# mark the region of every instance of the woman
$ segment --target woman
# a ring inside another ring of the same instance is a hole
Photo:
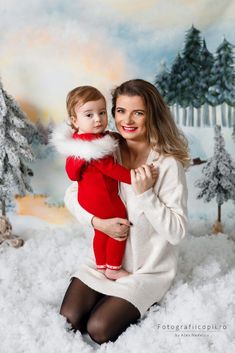
[[[132,274],[114,281],[110,280],[96,270],[94,258],[90,258],[73,276],[63,301],[60,313],[65,316],[75,329],[88,333],[93,340],[100,344],[109,340],[114,341],[130,324],[135,322],[144,315],[150,306],[161,300],[169,288],[176,274],[178,251],[178,243],[185,237],[187,221],[187,191],[184,168],[189,162],[187,143],[183,136],[178,130],[160,94],[152,84],[143,80],[138,79],[125,82],[114,90],[112,94],[112,113],[115,118],[116,128],[123,138],[120,144],[118,160],[125,167],[132,170],[132,186],[120,183],[120,195],[125,203],[128,213],[128,220],[117,218],[105,220],[94,217],[77,205],[77,185],[72,185],[66,192],[65,201],[66,205],[79,221],[87,225],[91,224],[95,228],[120,241],[127,238],[126,248],[122,267]],[[157,167],[159,172],[157,181],[152,178],[150,171],[151,164]]]

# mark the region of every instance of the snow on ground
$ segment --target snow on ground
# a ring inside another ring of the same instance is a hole
[[[180,244],[180,253],[179,270],[173,285],[165,297],[160,306],[152,307],[143,320],[127,329],[115,343],[108,343],[100,346],[92,342],[88,335],[82,336],[79,332],[75,334],[66,330],[67,325],[65,319],[58,314],[62,299],[69,282],[70,275],[85,258],[92,239],[89,229],[85,232],[78,223],[57,227],[32,217],[22,217],[11,215],[11,220],[13,224],[14,232],[23,237],[26,241],[22,248],[16,249],[4,246],[0,248],[0,353],[89,353],[93,352],[128,353],[167,353],[171,352],[182,353],[233,352],[235,348],[235,288],[234,284],[235,272],[235,244],[233,239],[224,234],[197,236],[188,235],[186,239]],[[206,325],[206,328],[196,329],[195,325]],[[188,332],[185,326],[190,324],[191,328]]]

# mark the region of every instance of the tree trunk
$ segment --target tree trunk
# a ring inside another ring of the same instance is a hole
[[[176,104],[173,105],[173,110],[172,115],[175,122],[176,122]]]
[[[215,126],[217,123],[216,110],[216,106],[212,106],[212,126]]]
[[[187,110],[184,106],[184,108],[182,108],[183,110],[183,114],[182,123],[185,127],[186,126],[187,120]]]
[[[222,232],[224,232],[222,223],[221,222],[221,206],[223,205],[218,204],[218,214],[217,219],[213,225],[212,228],[212,234],[224,233]]]
[[[220,222],[221,222],[221,206],[222,205],[218,204],[218,214],[217,221]]]
[[[206,126],[210,126],[209,111],[209,107],[208,103],[205,103],[203,106],[203,125]]]
[[[235,125],[235,109],[233,106],[232,120],[232,125]]]
[[[198,107],[197,110],[197,127],[200,127],[201,125],[201,107]]]
[[[180,125],[178,124],[180,123],[179,116],[179,106],[180,105],[176,104],[176,124]]]
[[[6,216],[6,208],[5,201],[3,198],[2,203],[2,216]]]
[[[225,127],[227,125],[226,122],[226,110],[225,103],[222,103],[221,108],[221,125]]]
[[[192,105],[190,105],[189,108],[189,124],[187,125],[191,126],[194,126],[194,109]]]
[[[228,107],[228,127],[232,127],[232,108],[229,104]]]

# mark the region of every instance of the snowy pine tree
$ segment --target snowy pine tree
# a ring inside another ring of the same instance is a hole
[[[173,75],[171,72],[169,72],[166,66],[166,64],[164,61],[160,63],[160,67],[159,72],[156,76],[155,80],[155,84],[156,88],[157,88],[167,104],[172,107],[172,112],[175,106],[175,114],[173,111],[173,116],[177,117],[176,118],[176,123],[179,124],[179,106],[177,103],[177,94],[178,90],[176,90],[176,86],[177,74],[175,71]],[[173,71],[176,65],[174,65],[173,63],[172,69]]]
[[[195,126],[194,111],[196,107],[197,110],[197,118],[196,125],[215,126],[217,122],[216,111],[216,106],[221,105],[221,115],[222,125],[232,127],[235,123],[235,69],[233,54],[233,45],[224,39],[223,43],[218,47],[215,57],[207,48],[205,39],[202,41],[199,30],[192,26],[186,33],[184,47],[181,54],[177,54],[169,73],[166,68],[157,75],[155,79],[155,84],[169,105],[175,108],[176,121],[179,123],[179,106],[183,109],[182,125]],[[211,106],[212,112],[212,121],[210,121],[210,115],[209,106]]]
[[[48,139],[50,139],[50,136],[53,131],[54,131],[56,123],[55,125],[55,123],[53,119],[51,117],[50,119],[47,127]]]
[[[169,103],[168,97],[169,85],[169,72],[166,66],[165,60],[160,63],[159,73],[156,76],[155,81],[155,85],[157,89],[158,89],[160,93],[164,98],[167,104],[168,103]]]
[[[218,206],[218,213],[217,222],[221,223],[221,208],[222,204],[230,199],[235,201],[235,164],[230,155],[225,148],[225,144],[224,139],[221,133],[221,129],[219,126],[215,126],[215,136],[214,155],[209,159],[202,169],[203,177],[195,182],[195,186],[199,187],[202,190],[198,193],[197,198],[203,198],[204,202],[209,202],[215,198]]]
[[[225,39],[224,39],[221,45],[217,48],[216,53],[215,59],[213,67],[211,71],[210,83],[210,87],[207,96],[207,100],[213,107],[217,105],[221,105],[221,115],[222,125],[231,127],[232,123],[231,112],[231,106],[235,106],[235,75],[233,53],[233,48],[234,46]],[[225,103],[227,103],[229,107],[228,112],[228,122],[225,114]],[[215,125],[216,122],[216,112],[214,108],[213,117]]]
[[[204,38],[201,53],[201,67],[200,74],[201,96],[202,100],[201,103],[203,106],[203,125],[206,126],[210,126],[209,113],[209,107],[208,102],[206,98],[206,94],[208,93],[210,83],[210,79],[211,71],[213,66],[214,60],[213,54],[208,51],[205,40]],[[198,124],[196,125],[200,126],[200,119],[198,116]]]
[[[28,120],[26,116],[20,108],[16,101],[4,90],[0,82],[0,195],[2,214],[5,215],[6,209],[6,204],[10,203],[16,193],[21,195],[25,195],[26,191],[32,191],[28,181],[28,177],[33,175],[32,171],[25,163],[33,160],[33,156],[29,144],[28,145],[27,132],[32,129],[32,125]]]
[[[45,128],[39,119],[38,119],[35,125],[36,125],[37,130],[37,134],[34,135],[33,141],[34,141],[40,144],[47,145],[49,142],[48,136],[48,132],[47,128]]]
[[[169,88],[168,95],[169,104],[177,106],[176,107],[177,124],[179,121],[179,106],[180,106],[184,109],[183,114],[184,112],[183,119],[183,125],[186,125],[186,107],[188,106],[188,102],[186,97],[185,97],[183,88],[184,86],[184,74],[185,70],[184,69],[183,60],[180,54],[178,54],[175,59],[172,66],[170,73],[169,84],[168,83]]]
[[[202,96],[202,92],[200,82],[201,57],[202,39],[199,31],[193,25],[190,30],[186,32],[185,45],[182,53],[182,57],[186,65],[185,76],[184,95],[189,102],[189,113],[188,122],[189,126],[194,126],[194,107],[197,108],[201,105]]]
[[[190,104],[190,100],[187,92],[189,92],[184,88],[189,84],[189,80],[187,74],[187,64],[184,58],[179,54],[178,54],[172,66],[170,83],[169,86],[169,94],[170,98],[171,98],[170,94],[174,95],[175,102],[178,107],[181,106],[182,110],[183,108],[183,113],[182,124],[185,125],[187,124],[187,108]]]
[[[30,140],[30,144],[34,155],[36,159],[43,159],[47,157],[49,152],[50,154],[52,150],[52,146],[49,146],[49,140],[48,131],[47,127],[43,126],[39,119],[38,119],[36,123],[35,124],[35,130],[33,134],[31,135]]]

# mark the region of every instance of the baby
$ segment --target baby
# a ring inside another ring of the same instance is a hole
[[[83,208],[92,214],[100,218],[106,219],[116,217],[127,218],[126,208],[118,195],[118,181],[131,184],[130,171],[115,162],[113,155],[117,147],[117,141],[106,129],[108,122],[106,107],[106,101],[103,95],[95,88],[91,86],[82,86],[74,89],[67,95],[67,109],[71,125],[74,131],[73,135],[71,129],[65,133],[58,130],[54,132],[52,140],[58,151],[67,156],[66,165],[66,170],[70,179],[78,182],[78,202]],[[104,273],[107,278],[114,280],[130,274],[122,268],[122,261],[125,249],[126,240],[119,241],[96,229],[95,230],[93,246],[97,270]]]

